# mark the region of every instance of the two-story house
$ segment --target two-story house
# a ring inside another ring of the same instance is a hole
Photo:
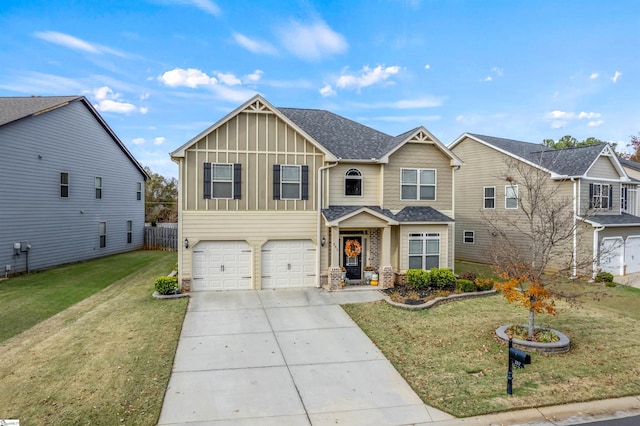
[[[142,248],[144,244],[144,183],[148,177],[144,170],[86,98],[82,96],[56,96],[52,97],[0,97],[0,150],[3,156],[0,171],[0,266],[8,274],[46,268],[54,266]]]
[[[211,289],[260,289],[290,287],[339,287],[343,266],[352,282],[363,279],[363,268],[369,265],[379,272],[381,285],[388,288],[409,268],[453,267],[454,203],[453,193],[454,171],[463,163],[422,126],[394,137],[324,110],[277,108],[257,95],[170,154],[179,167],[179,274],[182,286],[196,291]]]
[[[455,191],[456,221],[456,257],[462,260],[489,263],[490,248],[496,236],[486,220],[491,214],[515,216],[523,214],[519,203],[526,189],[521,182],[508,180],[514,164],[544,174],[555,189],[553,193],[571,200],[570,211],[576,222],[569,224],[575,237],[567,241],[568,246],[558,248],[550,266],[556,268],[574,263],[573,273],[596,273],[599,269],[618,275],[640,271],[640,217],[637,217],[637,183],[629,178],[612,148],[605,144],[555,150],[543,145],[508,139],[465,133],[448,146],[466,165],[456,174]],[[513,241],[521,241],[523,251],[527,250],[527,239],[515,234],[508,236]],[[590,265],[579,272],[575,265]]]

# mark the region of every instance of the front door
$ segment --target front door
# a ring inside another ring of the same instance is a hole
[[[343,256],[343,265],[346,269],[346,275],[347,279],[351,279],[358,280],[362,278],[361,274],[362,272],[362,237],[356,236],[344,237]]]

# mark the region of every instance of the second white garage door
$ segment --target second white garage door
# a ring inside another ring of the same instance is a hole
[[[193,291],[214,290],[251,289],[251,249],[245,241],[205,241],[197,244],[193,250]]]
[[[628,274],[638,272],[640,272],[640,236],[630,236],[626,238],[625,247],[625,257],[626,273]]]
[[[262,289],[282,288],[313,287],[316,285],[315,263],[315,257],[316,249],[313,243],[309,240],[273,240],[267,242],[262,249]]]

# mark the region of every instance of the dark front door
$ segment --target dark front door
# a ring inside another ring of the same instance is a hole
[[[361,279],[361,275],[362,267],[361,263],[362,255],[362,237],[344,237],[343,258],[343,265],[346,269],[346,275],[347,279],[353,279],[357,280]]]

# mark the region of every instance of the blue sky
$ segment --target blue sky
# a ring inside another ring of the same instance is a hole
[[[569,134],[581,140],[590,136],[624,145],[640,130],[640,2],[626,0],[594,1],[423,1],[419,0],[239,1],[195,0],[5,0],[0,3],[0,96],[61,95],[85,95],[141,163],[166,176],[176,177],[177,167],[167,155],[258,92],[277,107],[326,109],[395,136],[422,124],[446,145],[466,131],[533,142]]]

